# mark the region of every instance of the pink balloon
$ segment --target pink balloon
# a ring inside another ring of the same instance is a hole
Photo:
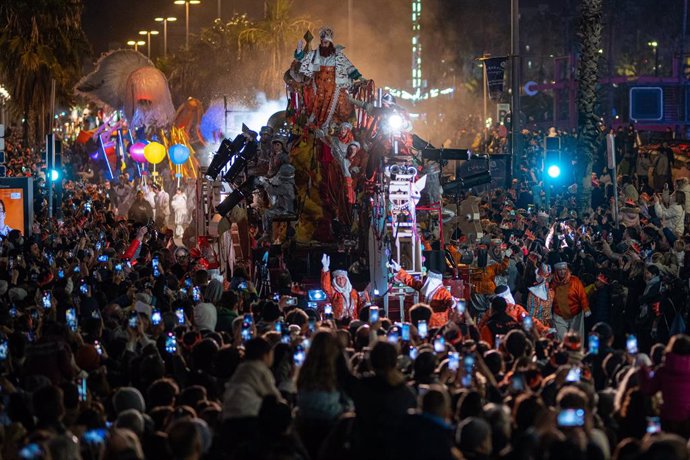
[[[130,156],[133,160],[139,163],[145,163],[146,159],[144,153],[145,144],[141,142],[137,142],[131,145],[129,150]]]

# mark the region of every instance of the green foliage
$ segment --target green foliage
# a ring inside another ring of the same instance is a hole
[[[39,114],[49,108],[51,79],[56,79],[57,103],[69,104],[73,95],[72,89],[81,74],[83,58],[90,54],[90,47],[81,26],[81,19],[83,4],[81,0],[15,0],[0,2],[0,16],[6,25],[0,35],[0,73],[12,96],[12,101],[25,114],[32,112]]]

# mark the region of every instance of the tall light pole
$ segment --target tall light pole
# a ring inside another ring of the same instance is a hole
[[[146,44],[146,42],[142,40],[129,40],[127,43],[128,46],[133,46],[135,51],[138,51],[138,47]]]
[[[138,31],[140,35],[146,35],[147,37],[147,56],[150,60],[151,56],[151,35],[157,35],[160,33],[156,30],[146,31],[147,30]]]
[[[650,41],[649,43],[648,41],[648,46],[652,47],[654,51],[654,71],[655,77],[658,77],[658,42],[656,41]]]
[[[195,5],[202,3],[200,0],[175,0],[173,4],[185,5],[185,19],[186,23],[185,42],[185,46],[187,50],[189,47],[189,8],[190,4]]]
[[[164,50],[164,58],[167,58],[167,23],[176,21],[178,19],[175,17],[168,17],[164,18],[162,17],[158,17],[154,19],[157,22],[162,22],[163,24],[163,28]]]
[[[518,169],[519,159],[522,153],[522,148],[520,124],[520,58],[519,54],[520,50],[519,37],[519,0],[511,0],[511,86],[511,115],[511,144],[512,144],[510,177],[515,177],[516,173]]]

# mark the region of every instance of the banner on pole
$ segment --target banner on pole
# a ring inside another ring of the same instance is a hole
[[[503,92],[504,81],[505,73],[505,68],[509,57],[504,56],[502,57],[494,57],[484,60],[485,69],[489,95],[492,100],[499,100]]]

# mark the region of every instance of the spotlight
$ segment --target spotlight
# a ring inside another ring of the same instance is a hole
[[[216,208],[216,212],[224,218],[229,213],[240,203],[247,197],[251,196],[251,192],[253,187],[253,179],[249,179],[236,189],[221,202]]]
[[[207,170],[206,174],[211,180],[215,180],[220,172],[237,152],[244,146],[248,139],[243,134],[239,134],[232,142],[228,139],[223,140],[217,152],[214,156]]]
[[[403,117],[396,113],[394,113],[388,117],[387,123],[390,130],[395,132],[399,131],[403,128],[404,124],[404,122]]]
[[[258,143],[255,141],[250,141],[244,148],[235,158],[233,163],[227,172],[223,177],[223,180],[229,183],[232,183],[244,168],[249,160],[257,153],[258,147]]]
[[[560,167],[557,165],[552,165],[548,167],[547,172],[550,177],[555,179],[559,177],[561,173]]]

